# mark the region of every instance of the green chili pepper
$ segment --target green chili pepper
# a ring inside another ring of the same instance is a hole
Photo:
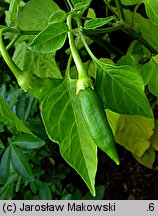
[[[99,96],[100,95],[97,95],[96,91],[90,88],[86,88],[85,90],[80,90],[77,96],[78,96],[79,100],[80,100],[81,110],[86,124],[90,134],[95,144],[108,155],[111,159],[115,161],[118,166],[119,164],[119,160],[115,145],[113,134],[111,129],[108,123],[104,109],[102,102]]]

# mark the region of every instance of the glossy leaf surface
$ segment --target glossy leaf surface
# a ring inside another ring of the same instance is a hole
[[[81,112],[80,111],[80,105],[78,100],[76,97],[76,81],[65,81],[50,93],[45,99],[42,104],[42,116],[48,135],[52,141],[57,142],[60,147],[60,151],[65,160],[76,170],[86,183],[90,190],[93,195],[95,194],[94,184],[97,166],[97,148],[95,144],[91,138],[86,126]]]

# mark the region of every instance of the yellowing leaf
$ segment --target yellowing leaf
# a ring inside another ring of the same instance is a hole
[[[156,126],[154,130],[154,132],[151,138],[151,145],[154,149],[158,151],[158,126]]]
[[[149,148],[143,155],[142,157],[137,157],[137,156],[133,154],[133,155],[138,162],[143,165],[151,169],[152,169],[153,165],[153,164],[155,160],[156,155],[154,150],[151,148]]]
[[[154,119],[151,119],[140,116],[135,116],[121,115],[115,137],[116,142],[121,145],[128,150],[134,154],[138,157],[142,157],[144,153],[150,146],[150,139],[153,133],[154,123]]]
[[[117,128],[119,121],[121,115],[112,111],[108,109],[106,109],[106,113],[108,121],[112,130],[113,134],[116,134]]]

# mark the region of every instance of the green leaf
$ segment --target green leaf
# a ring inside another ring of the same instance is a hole
[[[96,89],[103,101],[103,103],[106,108],[118,113],[134,115],[142,115],[151,118],[153,117],[149,103],[144,92],[144,86],[143,81],[140,75],[136,69],[130,66],[126,65],[121,66],[109,65],[104,63],[100,61],[97,61],[98,67],[97,77],[96,84]]]
[[[82,3],[76,3],[74,7],[76,11],[77,10],[81,10],[81,9],[85,10],[89,7],[89,3],[87,2],[88,3],[84,2],[80,2]]]
[[[104,197],[105,190],[105,186],[101,185],[99,186],[97,186],[96,189],[96,195],[97,196],[93,197],[92,196],[89,192],[84,196],[84,200],[102,200]]]
[[[157,35],[158,31],[158,24],[157,26],[153,24],[148,20],[144,18],[140,18],[141,16],[136,20],[140,20],[138,22],[141,30],[142,36],[145,40],[148,40],[146,41],[157,50],[158,50],[158,41],[156,37],[154,36]]]
[[[62,10],[59,10],[55,12],[50,16],[49,21],[49,23],[53,23],[65,21],[63,20],[65,19],[67,14],[66,13],[66,12]]]
[[[140,0],[121,0],[121,3],[125,5],[131,5],[138,4],[142,1]]]
[[[20,135],[16,138],[12,144],[16,144],[14,145],[21,147],[19,148],[23,148],[27,150],[33,149],[37,149],[40,148],[45,145],[45,142],[37,137],[34,136],[29,134],[24,134]]]
[[[79,174],[83,179],[89,188],[92,194],[95,195],[95,190],[94,186],[97,167],[97,148],[95,144],[91,138],[83,118],[80,105],[76,95],[76,81],[70,80],[65,81],[59,86],[50,93],[45,99],[42,104],[42,115],[43,121],[47,131],[48,135],[52,141],[59,143],[61,153],[64,158]]]
[[[23,93],[19,99],[16,105],[16,114],[22,122],[26,122],[27,119],[31,110],[33,101],[34,101],[34,97],[28,93]]]
[[[144,0],[145,7],[147,15],[152,23],[156,25],[158,25],[158,0]]]
[[[157,55],[153,57],[152,57],[150,61],[150,67],[148,73],[150,74],[148,86],[149,86],[149,90],[155,95],[158,96],[158,55]]]
[[[13,166],[18,173],[24,178],[29,181],[33,181],[34,179],[31,167],[26,157],[23,153],[21,149],[15,145],[13,143],[11,146],[11,159]]]
[[[48,26],[37,35],[34,39],[29,46],[30,49],[36,52],[45,53],[49,53],[54,52],[59,49],[64,45],[66,38],[68,29],[67,28],[67,24],[63,22],[57,22],[59,23],[54,23]]]
[[[20,0],[13,0],[10,2],[9,11],[6,11],[6,20],[7,26],[10,26],[8,27],[15,25],[17,14],[18,9],[20,5]]]
[[[4,152],[2,158],[1,157],[0,170],[0,177],[5,183],[7,180],[9,175],[10,161],[10,145]]]
[[[2,153],[5,148],[1,139],[0,140],[0,157]]]
[[[23,42],[18,44],[17,43],[16,48],[13,56],[13,60],[18,67],[23,71],[30,73],[32,73],[32,72],[37,76],[41,78],[49,77],[56,78],[60,78],[61,80],[62,76],[60,70],[55,60],[55,53],[48,54],[36,53],[29,49],[28,48],[25,42]]]
[[[38,182],[39,190],[39,196],[40,200],[52,200],[52,196],[50,188],[48,184],[49,183],[44,183],[40,182],[39,184]]]
[[[19,28],[23,30],[41,30],[47,26],[48,24],[49,17],[53,14],[52,13],[58,10],[59,10],[59,8],[57,4],[51,0],[44,0],[46,1],[40,0],[32,0],[28,2],[27,2],[25,6],[24,6],[19,9],[18,17],[17,19]]]
[[[96,14],[94,10],[95,9],[89,8],[87,14],[87,18],[96,18]],[[85,20],[85,22],[86,22],[86,21]]]
[[[151,59],[150,61],[144,64],[143,65],[141,69],[140,73],[142,77],[144,82],[144,86],[147,86],[145,85],[149,84],[150,77],[151,73],[150,72],[154,71],[155,65]]]
[[[127,53],[128,57],[129,55],[133,57],[132,58],[134,57],[136,60],[136,61],[140,62],[139,61],[141,62],[143,59],[147,59],[151,57],[151,53],[143,44],[136,40],[132,41],[132,42],[128,48]]]
[[[92,0],[71,0],[71,1],[74,6],[75,10],[78,10],[83,9],[83,12],[88,8]]]
[[[112,111],[108,109],[105,110],[107,118],[113,133],[115,136],[116,133],[119,121],[121,115]]]
[[[16,128],[17,130],[22,132],[31,134],[31,132],[19,119],[7,105],[3,98],[0,95],[0,120],[3,124],[11,126]]]
[[[155,151],[151,148],[149,148],[143,155],[142,157],[138,157],[135,155],[133,155],[138,162],[147,167],[151,169],[153,168],[153,164],[155,160],[156,156]]]
[[[101,18],[96,18],[90,19],[90,20],[86,22],[85,27],[87,29],[94,29],[102,26],[107,24],[114,19],[114,16],[109,16],[111,17]]]
[[[158,96],[158,72],[157,74],[158,68],[158,55],[152,57],[151,56],[150,61],[143,65],[141,72],[142,77],[143,77],[144,83],[145,85],[149,84],[148,85],[150,92],[156,96]]]
[[[13,183],[9,184],[8,184],[4,186],[0,189],[0,200],[12,200],[13,199],[13,195],[14,185]]]
[[[142,157],[145,152],[150,146],[150,139],[153,133],[154,125],[154,119],[144,118],[146,117],[140,116],[136,116],[120,115],[120,118],[117,126],[117,130],[115,135],[115,139],[118,144],[122,145],[126,149],[134,154],[138,157]]]
[[[121,66],[122,65],[129,65],[133,67],[138,68],[140,67],[137,59],[132,55],[124,55],[120,58],[122,59],[119,59],[118,63],[117,61],[117,65]]]
[[[34,80],[34,82],[32,84],[32,88],[29,88],[28,91],[30,93],[41,102],[50,92],[52,90],[58,86],[59,85],[60,85],[63,80],[61,79],[54,79],[47,77],[45,78],[41,78]]]

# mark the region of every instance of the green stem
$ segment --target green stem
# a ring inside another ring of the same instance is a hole
[[[40,33],[42,31],[36,30],[33,31],[33,30],[28,31],[30,30],[26,31],[21,30],[21,32],[20,30],[21,35],[36,35]]]
[[[10,32],[14,33],[18,36],[17,37],[21,35],[21,32],[19,30],[11,28],[6,28],[8,27],[0,29],[0,51],[3,58],[10,69],[16,78],[19,85],[24,91],[26,91],[31,88],[32,88],[32,84],[35,79],[37,78],[33,73],[31,74],[27,72],[24,71],[24,72],[20,70],[12,60],[12,59],[8,53],[5,46],[4,47],[3,39],[2,37],[3,33]]]
[[[125,26],[121,28],[123,29],[122,30],[126,33],[133,37],[135,39],[142,43],[148,50],[150,50],[151,53],[158,53],[158,50],[157,50],[149,43],[143,38],[142,37],[142,36],[135,31],[136,30],[130,29],[126,26]]]
[[[125,21],[125,18],[122,6],[121,1],[122,0],[115,0],[116,5],[118,12],[119,20],[121,21]]]
[[[115,14],[116,17],[118,17],[118,14],[116,12],[109,3],[105,0],[104,1],[108,9],[114,14]]]
[[[18,79],[18,78],[22,73],[22,72],[15,64],[12,60],[12,59],[8,53],[5,46],[4,47],[3,39],[2,37],[3,33],[8,32],[8,30],[11,30],[7,28],[3,28],[1,29],[0,30],[0,52],[3,58],[10,69],[13,73],[16,78]]]
[[[77,17],[76,16],[76,11],[75,14],[74,13],[70,13],[67,18],[67,23],[69,30],[68,35],[69,43],[71,51],[72,56],[74,60],[78,73],[78,78],[76,88],[77,95],[80,90],[84,90],[88,87],[93,88],[93,84],[91,79],[88,75],[87,71],[86,71],[84,66],[77,49],[73,35],[72,30],[72,21],[73,15],[75,15],[75,18],[78,25],[80,25],[80,23]]]
[[[70,47],[73,58],[78,71],[79,77],[79,78],[83,77],[87,77],[87,73],[81,59],[76,46],[73,35],[72,30],[72,24],[71,26],[72,18],[72,14],[73,13],[69,14],[67,18],[67,22],[69,30],[68,34],[69,42]]]
[[[100,61],[94,56],[94,55],[90,49],[82,33],[80,33],[80,37],[83,43],[85,48],[92,59],[96,62]]]
[[[73,7],[70,1],[71,0],[66,0],[67,3],[70,8],[71,12],[73,9]]]
[[[143,0],[141,0],[135,7],[133,12],[132,19],[132,25],[133,27],[134,19],[135,15],[140,5],[142,4]]]
[[[104,38],[99,35],[94,35],[96,36],[90,35],[88,35],[93,41],[105,50],[111,55],[113,54],[116,55],[116,56],[121,58],[121,57],[123,54],[123,52],[118,48],[113,45],[105,40]]]
[[[16,35],[10,42],[6,47],[7,52],[14,44],[20,36],[21,35]],[[1,58],[1,54],[0,52],[0,56]]]

